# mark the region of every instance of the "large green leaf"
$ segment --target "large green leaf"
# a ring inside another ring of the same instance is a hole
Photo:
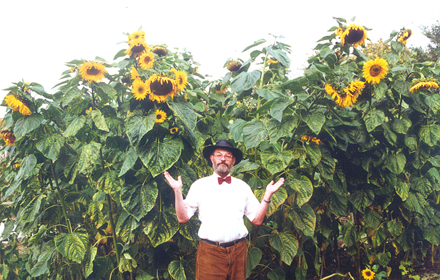
[[[409,210],[414,211],[420,214],[425,214],[425,206],[427,203],[423,195],[417,192],[409,192],[407,200],[402,204]]]
[[[46,196],[44,195],[38,195],[40,196],[35,196],[26,206],[19,211],[17,219],[21,222],[25,223],[34,221],[37,214],[39,213],[41,205],[42,199]]]
[[[65,138],[61,135],[57,133],[53,133],[48,135],[37,143],[36,146],[39,151],[46,157],[52,160],[52,161],[56,161],[59,155],[61,149],[64,145],[65,141]]]
[[[295,228],[303,232],[304,235],[312,237],[314,236],[316,223],[316,216],[312,208],[307,204],[305,204],[300,207],[290,207],[287,211],[287,215],[293,222]]]
[[[94,223],[96,228],[98,228],[102,226],[105,222],[104,218],[104,214],[102,210],[103,208],[103,203],[97,199],[99,193],[98,193],[93,196],[93,200],[89,203],[88,208],[88,213],[90,216],[90,220]]]
[[[261,120],[257,119],[253,119],[253,120],[249,122],[243,126],[243,137],[245,145],[247,149],[253,148],[257,146],[264,140],[265,140],[268,135],[268,133],[264,124]]]
[[[124,242],[126,243],[133,242],[135,237],[134,232],[135,229],[139,227],[139,222],[132,216],[126,212],[127,211],[122,210],[117,222],[116,227],[116,233],[119,238]]]
[[[370,110],[363,118],[364,119],[367,131],[369,132],[373,131],[376,127],[382,124],[385,120],[385,116],[384,112],[376,109],[372,109],[374,110]]]
[[[173,208],[169,208],[164,211],[158,213],[151,219],[147,221],[144,229],[144,233],[148,236],[153,246],[156,247],[161,244],[166,242],[172,238],[179,228],[179,224]]]
[[[410,188],[420,193],[425,197],[432,193],[433,189],[431,184],[427,178],[426,177],[412,176],[410,178]]]
[[[19,170],[14,179],[15,181],[24,180],[25,180],[33,176],[37,173],[37,170],[35,169],[37,165],[37,159],[34,154],[29,155],[23,159],[20,170]],[[5,195],[6,198],[9,195]]]
[[[130,147],[128,151],[125,153],[124,158],[125,158],[122,166],[118,176],[119,177],[123,176],[129,170],[134,166],[138,158],[138,155],[136,151],[137,150],[132,147]]]
[[[266,215],[269,217],[277,210],[280,205],[284,203],[288,196],[287,191],[282,187],[280,187],[277,192],[274,193],[271,198],[271,202],[268,207],[268,209]],[[255,189],[254,193],[258,200],[262,201],[263,198],[266,190],[265,188],[259,188]]]
[[[256,41],[255,42],[244,49],[243,50],[242,52],[244,52],[250,49],[251,48],[252,48],[261,44],[265,43],[267,41],[264,39],[260,39]]]
[[[277,49],[265,48],[266,51],[282,64],[285,68],[289,68],[290,66],[290,60],[288,56],[283,50]]]
[[[440,126],[436,125],[425,125],[421,127],[419,131],[419,135],[420,139],[427,144],[432,147],[435,146],[440,139]]]
[[[289,99],[285,98],[277,98],[272,104],[270,110],[270,114],[272,117],[280,122],[282,121],[283,115],[284,110],[291,104],[291,101]]]
[[[320,147],[319,146],[313,142],[309,143],[305,143],[304,145],[308,158],[309,158],[312,165],[313,166],[314,166],[318,165],[321,160],[321,156],[322,156]]]
[[[280,172],[286,169],[293,157],[292,151],[285,151],[278,153],[270,152],[272,151],[265,151],[261,152],[260,157],[261,155],[261,160],[263,165],[267,170],[273,174]]]
[[[275,232],[270,235],[269,240],[271,246],[280,252],[281,261],[285,262],[289,266],[292,262],[294,257],[296,256],[298,248],[298,241],[291,231],[286,229],[282,232]]]
[[[85,173],[90,172],[90,168],[96,164],[100,161],[100,154],[101,144],[100,144],[93,141],[88,144],[84,145],[81,149],[80,159],[79,160],[77,168],[79,173]]]
[[[88,234],[85,232],[72,232],[70,233],[61,233],[55,237],[55,243],[58,250],[63,256],[72,261],[79,263],[84,259],[86,251],[88,244]]]
[[[321,159],[317,166],[319,172],[323,178],[330,180],[332,180],[335,172],[335,169],[336,165],[335,160],[327,147],[323,145],[319,145],[321,152]]]
[[[302,206],[304,204],[309,201],[313,193],[313,185],[309,178],[303,175],[298,179],[296,178],[295,177],[289,180],[289,184],[292,189],[297,193],[296,200],[296,202],[298,206]]]
[[[391,128],[397,133],[402,134],[406,134],[409,128],[411,127],[412,123],[410,119],[404,118],[402,119],[394,119],[391,123]]]
[[[252,271],[259,263],[262,257],[262,253],[260,249],[256,247],[251,247],[251,249],[247,251],[247,256],[246,275],[246,279],[248,278]]]
[[[346,196],[342,194],[340,194],[336,192],[332,192],[329,196],[329,206],[330,212],[336,215],[337,216],[343,216],[347,214],[348,214],[347,206],[347,202],[348,200]]]
[[[391,235],[393,237],[398,237],[402,232],[404,227],[400,219],[394,219],[392,220],[387,222],[387,225],[388,231]]]
[[[88,251],[87,254],[86,259],[87,257],[87,262],[85,266],[84,273],[85,278],[88,278],[93,271],[93,261],[94,261],[97,254],[97,248],[92,246],[91,246]]]
[[[313,133],[318,134],[321,130],[322,127],[326,120],[326,119],[323,113],[319,112],[316,112],[312,114],[307,114],[303,119],[304,121],[312,131]]]
[[[396,192],[401,198],[404,201],[408,198],[410,186],[411,185],[407,182],[405,182],[401,180],[397,180],[395,187]]]
[[[158,195],[158,190],[154,181],[150,182],[145,184],[132,187],[127,186],[122,188],[120,196],[121,202],[122,207],[129,213],[139,221],[142,218],[154,207],[156,199]]]
[[[184,263],[185,262],[182,258],[181,260],[173,260],[168,266],[168,271],[173,279],[180,280],[186,280],[187,278],[185,274]]]
[[[243,140],[243,127],[247,122],[241,119],[236,119],[229,127],[230,132],[233,138],[236,143],[244,141]]]
[[[49,273],[48,264],[52,263],[52,259],[55,254],[56,254],[56,250],[54,242],[52,240],[44,244],[42,249],[39,255],[38,256],[37,261],[31,269],[30,271],[30,275],[35,278],[39,277],[40,275]]]
[[[401,153],[393,154],[389,155],[385,161],[384,164],[388,170],[389,169],[392,173],[396,174],[398,174],[402,173],[406,164],[406,158],[403,152],[399,152]]]
[[[179,159],[181,154],[182,148],[182,144],[180,140],[167,138],[162,141],[164,142],[154,141],[150,142],[143,146],[139,147],[139,156],[142,161],[151,173],[153,177],[155,177],[167,170],[175,164]]]
[[[81,116],[75,116],[75,117],[70,123],[64,132],[63,135],[65,137],[75,136],[80,129],[84,126],[86,119],[87,118],[83,115],[79,115]]]
[[[259,70],[255,70],[251,72],[243,72],[236,76],[231,82],[231,90],[234,92],[239,92],[247,90],[252,88],[261,75],[261,73]]]
[[[14,128],[14,134],[16,138],[16,141],[20,140],[20,139],[40,126],[44,119],[42,115],[36,113],[28,116],[24,116],[17,120],[17,121]]]
[[[152,113],[147,116],[134,116],[129,119],[126,125],[125,131],[132,146],[137,146],[144,135],[148,132],[153,129],[156,119],[156,113]]]
[[[111,195],[115,193],[120,190],[122,185],[121,181],[114,170],[106,170],[102,176],[98,179],[97,183],[99,190]]]
[[[288,116],[284,118],[284,121],[280,122],[274,118],[270,119],[266,122],[266,127],[269,135],[270,143],[274,143],[279,139],[282,137],[285,137],[289,135],[292,131],[298,124],[298,118],[296,118],[292,116]]]
[[[198,219],[197,217],[193,216],[188,222],[181,224],[180,225],[179,233],[183,236],[189,240],[194,241],[200,240],[197,234],[199,230],[201,223]]]
[[[195,113],[191,103],[189,102],[184,101],[180,102],[176,102],[171,99],[167,99],[167,103],[169,107],[174,113],[190,130],[194,130],[197,122],[197,116]]]
[[[375,228],[379,227],[383,219],[381,215],[375,210],[367,208],[365,212],[364,217],[365,226],[367,227],[369,226]]]
[[[97,129],[107,132],[109,132],[109,129],[106,122],[104,117],[99,109],[95,109],[90,112],[92,119]]]
[[[102,82],[98,82],[100,83],[97,83],[98,87],[111,99],[115,100],[117,96],[117,92],[112,86]]]
[[[367,207],[369,207],[373,202],[375,196],[373,190],[369,189],[359,189],[351,193],[349,197],[350,202],[352,203],[357,210],[363,213]]]

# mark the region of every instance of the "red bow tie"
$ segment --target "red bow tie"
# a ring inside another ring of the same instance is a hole
[[[228,183],[229,185],[231,182],[231,176],[228,176],[224,178],[220,177],[218,177],[218,181],[219,185],[223,183],[224,182]]]

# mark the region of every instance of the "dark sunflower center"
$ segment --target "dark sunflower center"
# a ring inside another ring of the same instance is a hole
[[[353,31],[352,29],[346,37],[345,40],[346,43],[353,44],[358,42],[363,38],[364,34],[363,30],[358,30],[354,29]]]
[[[167,81],[163,81],[162,83],[159,81],[155,81],[151,83],[151,90],[154,94],[159,95],[166,95],[172,92],[173,88],[173,86],[171,82]]]
[[[87,69],[87,74],[90,75],[95,76],[93,75],[98,75],[100,72],[100,70],[95,68],[96,67],[92,67],[89,69]]]
[[[158,120],[162,119],[162,115],[161,114],[157,114],[156,117],[157,121]]]
[[[155,53],[159,56],[165,56],[167,53],[166,49],[162,48],[156,48],[152,51]]]
[[[138,90],[139,93],[143,93],[145,89],[143,88],[145,87],[139,87]]]
[[[144,62],[147,63],[151,62],[151,60],[149,56],[147,56],[144,58]]]
[[[142,45],[135,45],[137,46],[133,46],[131,50],[132,50],[133,53],[140,53],[144,51],[145,49],[146,48]]]
[[[371,276],[371,272],[369,271],[367,271],[365,272],[366,276],[370,277]]]
[[[369,70],[371,76],[374,77],[378,76],[381,72],[382,71],[382,67],[378,65],[374,65],[370,68],[370,72]]]

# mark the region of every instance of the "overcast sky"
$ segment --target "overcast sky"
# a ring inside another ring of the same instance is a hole
[[[398,31],[403,27],[412,29],[414,34],[408,41],[408,46],[425,46],[429,42],[421,33],[420,25],[430,26],[440,19],[440,2],[431,0],[406,2],[385,0],[355,1],[340,0],[336,1],[315,0],[313,1],[261,0],[246,1],[234,0],[212,1],[170,0],[166,1],[136,0],[105,1],[83,0],[68,1],[20,0],[8,1],[0,0],[0,9],[3,13],[0,17],[0,95],[1,101],[8,92],[2,90],[19,81],[42,83],[47,92],[54,93],[53,86],[58,83],[62,72],[67,69],[65,63],[74,59],[93,60],[97,55],[111,62],[115,54],[127,45],[119,43],[128,39],[123,33],[130,33],[142,27],[146,34],[146,40],[149,45],[166,44],[170,48],[187,49],[201,65],[199,69],[201,74],[211,74],[214,78],[218,78],[226,73],[226,69],[222,68],[226,59],[239,57],[246,60],[249,54],[240,52],[247,46],[260,39],[272,40],[269,33],[283,36],[282,42],[292,46],[291,70],[297,72],[304,67],[307,57],[312,54],[317,40],[329,34],[328,29],[337,24],[333,17],[342,17],[348,20],[355,16],[355,23],[373,29],[367,33],[372,42],[381,38],[386,39],[393,30]],[[0,107],[0,117],[4,115],[5,107]]]

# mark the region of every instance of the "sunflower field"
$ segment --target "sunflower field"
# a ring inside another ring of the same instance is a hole
[[[174,209],[174,194],[162,174],[168,169],[173,177],[182,176],[185,195],[194,180],[213,173],[202,154],[202,148],[225,137],[243,151],[245,159],[233,169],[233,175],[247,181],[260,201],[269,181],[283,176],[287,181],[273,197],[264,223],[257,228],[246,220],[249,233],[247,274],[249,279],[318,279],[333,276],[350,279],[400,279],[413,273],[412,264],[419,262],[432,263],[439,254],[440,236],[440,100],[437,78],[440,72],[440,65],[434,62],[414,60],[405,45],[412,31],[392,32],[379,51],[366,53],[369,29],[341,18],[335,18],[335,25],[320,39],[302,76],[291,78],[289,74],[291,47],[276,39],[271,43],[260,39],[243,49],[249,60],[236,59],[225,62],[225,77],[211,82],[197,72],[198,64],[189,52],[171,51],[164,45],[149,45],[142,30],[128,34],[126,47],[117,53],[111,63],[97,56],[94,61],[75,60],[68,63],[54,94],[50,94],[38,83],[17,82],[10,87],[2,105],[8,107],[0,134],[2,149],[0,196],[0,218],[5,225],[0,244],[0,275],[6,279],[194,279],[199,220],[194,216],[188,223],[178,224]]]

